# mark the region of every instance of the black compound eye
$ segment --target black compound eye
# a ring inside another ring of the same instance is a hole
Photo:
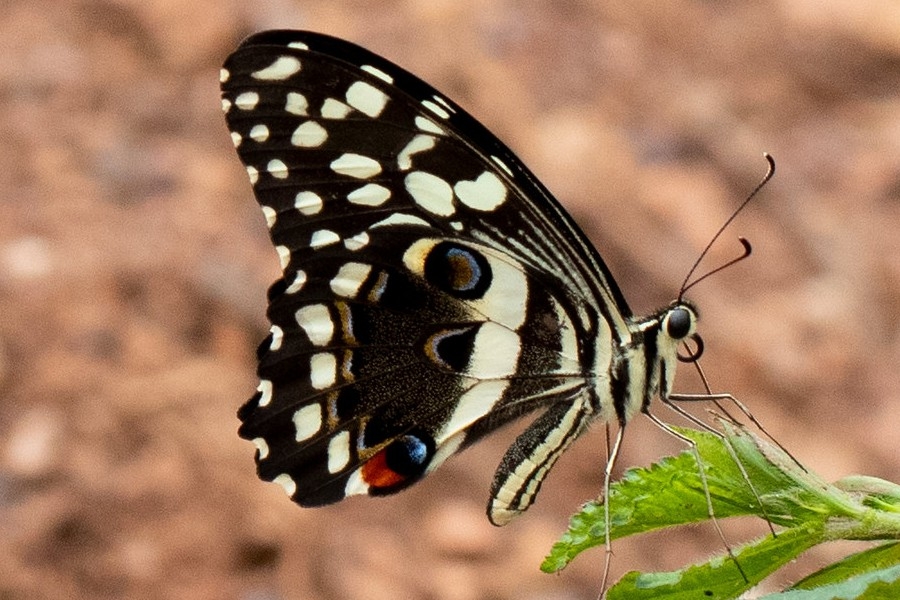
[[[433,247],[425,260],[424,271],[425,278],[440,289],[462,299],[477,299],[483,297],[490,286],[492,278],[491,268],[485,256],[473,249],[451,242],[440,242]]]
[[[692,317],[689,311],[684,308],[676,308],[669,312],[666,322],[666,328],[667,332],[673,339],[680,340],[684,338],[689,334],[692,324]]]

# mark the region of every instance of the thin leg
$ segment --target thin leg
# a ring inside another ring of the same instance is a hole
[[[725,400],[735,405],[750,421],[756,427],[800,468],[805,472],[808,472],[806,468],[771,434],[764,427],[753,415],[747,407],[731,394],[725,393],[718,393],[716,394],[670,394],[668,400],[675,402],[713,402]],[[723,410],[728,417],[733,420],[727,412]],[[716,406],[721,408],[717,402]]]
[[[616,462],[623,439],[625,428],[624,424],[620,424],[616,436],[612,449],[608,452],[608,458],[605,470],[603,487],[604,501],[605,539],[606,558],[605,563],[598,600],[602,600],[605,596],[610,569],[612,556],[612,549],[610,533],[611,522],[610,515],[610,489],[612,472]]]
[[[698,373],[705,389],[707,394],[670,394],[668,399],[678,401],[712,401],[718,409],[724,413],[732,422],[738,423],[721,404],[719,400],[727,400],[736,406],[761,432],[790,458],[804,473],[809,471],[759,422],[747,407],[731,394],[712,394],[709,382],[699,361],[694,361],[694,366]]]
[[[715,516],[711,496],[709,491],[708,482],[699,449],[694,441],[680,433],[651,413],[646,411],[645,413],[658,427],[689,445],[695,457],[697,464],[705,497],[707,503],[708,515],[714,526],[728,554],[735,564],[738,570],[745,581],[749,581],[743,569],[734,554],[726,539],[718,521]]]
[[[769,517],[766,509],[755,487],[750,479],[743,462],[739,458],[730,441],[725,435],[700,419],[674,404],[669,399],[663,398],[662,400],[663,404],[695,425],[719,438],[728,450],[729,454],[741,473],[742,477],[748,486],[755,498],[757,504],[761,510],[773,537],[777,537],[777,534]]]

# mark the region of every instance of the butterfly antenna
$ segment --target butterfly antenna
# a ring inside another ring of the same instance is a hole
[[[680,300],[686,291],[709,276],[747,258],[751,252],[750,242],[743,238],[739,238],[744,248],[744,254],[720,266],[691,282],[689,281],[699,266],[719,237],[737,216],[768,182],[775,174],[775,161],[769,153],[763,153],[764,157],[768,164],[768,170],[760,182],[747,197],[733,212],[719,228],[702,251],[688,272],[681,286],[678,298]]]

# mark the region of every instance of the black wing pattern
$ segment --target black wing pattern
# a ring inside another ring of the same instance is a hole
[[[459,449],[510,420],[544,405],[549,409],[515,442],[498,469],[488,514],[500,525],[528,506],[555,458],[605,407],[608,374],[615,346],[628,336],[629,309],[603,261],[573,221],[512,152],[465,111],[413,75],[358,46],[316,33],[272,30],[250,37],[229,57],[222,71],[223,108],[238,154],[245,165],[281,261],[283,277],[269,289],[270,335],[259,348],[259,391],[240,411],[240,435],[255,442],[260,478],[281,483],[293,500],[306,507],[333,502],[353,494],[386,494],[400,490],[422,477]]]

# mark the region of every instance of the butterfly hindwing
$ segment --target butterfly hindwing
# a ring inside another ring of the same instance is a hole
[[[555,458],[600,411],[624,413],[621,406],[611,407],[613,348],[629,344],[630,311],[602,260],[564,210],[504,145],[455,104],[404,70],[352,44],[309,32],[271,31],[248,38],[227,61],[222,72],[223,106],[235,146],[246,168],[281,262],[283,277],[270,288],[268,315],[273,331],[260,348],[259,390],[240,412],[242,436],[255,442],[260,477],[277,482],[301,505],[320,505],[358,493],[386,494],[410,485],[464,446],[520,415],[546,405],[549,411],[524,432],[500,465],[492,493],[491,518],[498,523],[527,508]]]

